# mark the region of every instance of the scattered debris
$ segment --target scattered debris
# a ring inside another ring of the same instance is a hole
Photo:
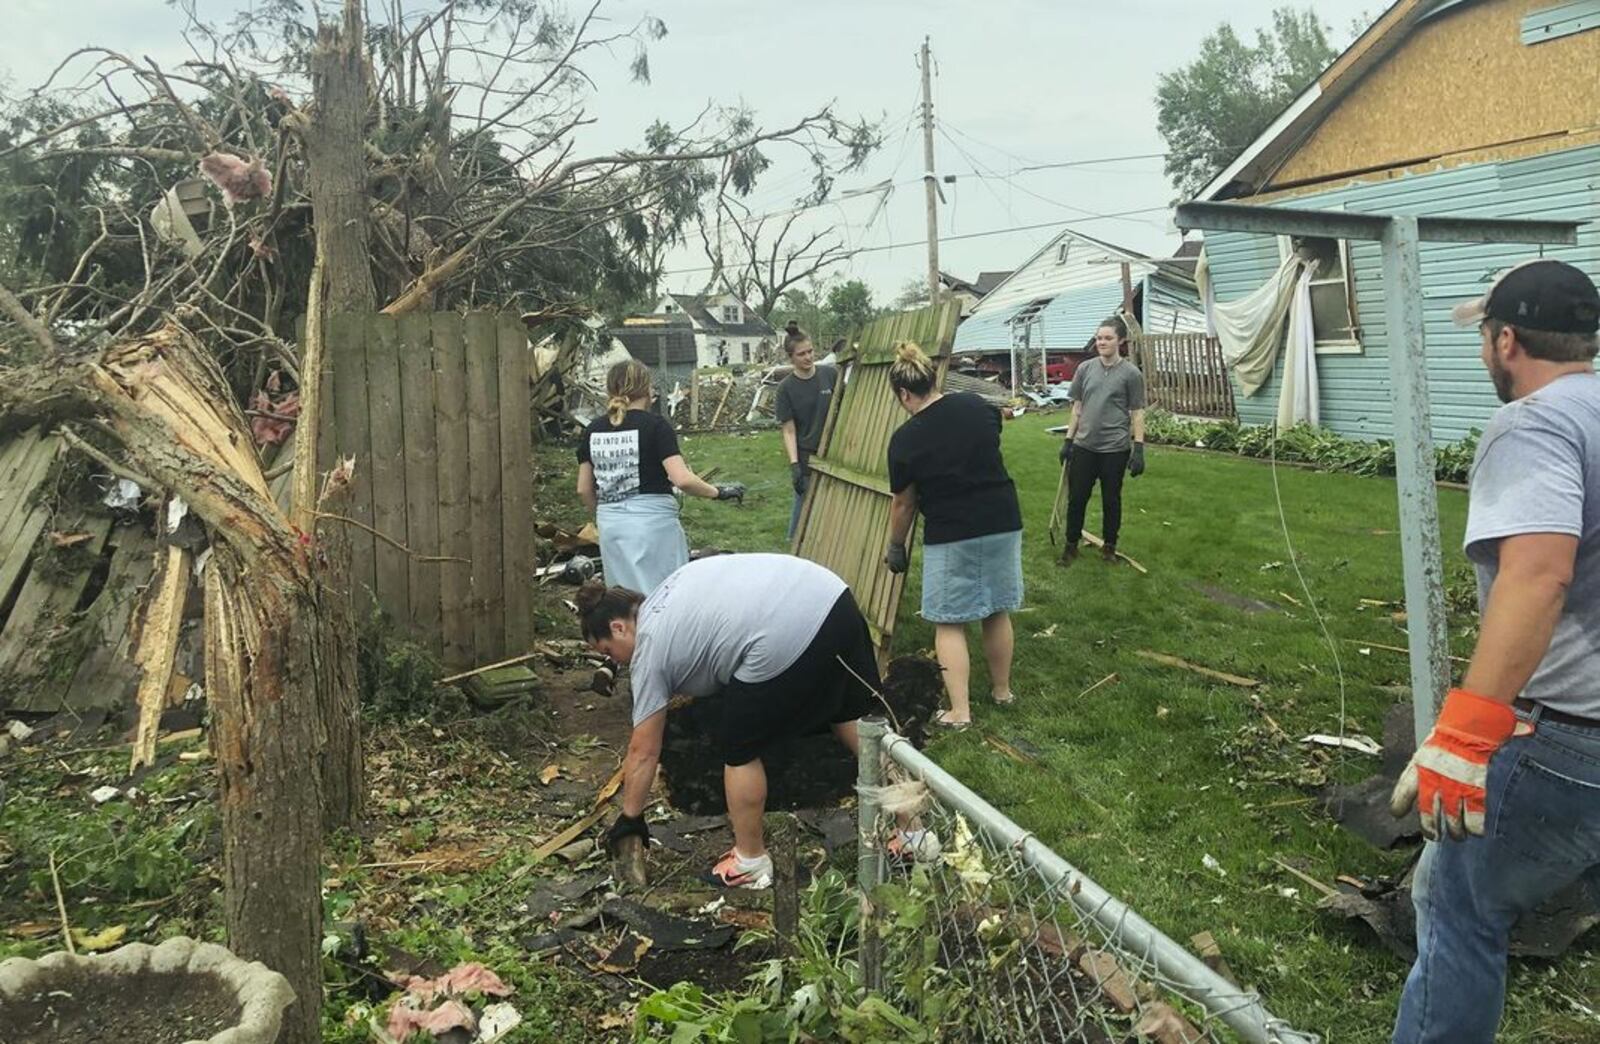
[[[1136,655],[1146,660],[1166,666],[1187,670],[1194,673],[1243,688],[1257,688],[1263,683],[1258,680],[1215,670],[1195,664],[1181,658],[1167,654],[1142,649],[1136,651]]]
[[[1203,855],[1201,862],[1204,867],[1222,877],[1227,877],[1227,870],[1221,866],[1220,862],[1208,853]]]
[[[1088,687],[1078,694],[1078,698],[1082,698],[1103,686],[1118,680],[1118,676],[1114,671]]]
[[[35,730],[20,720],[13,719],[7,722],[6,731],[10,738],[20,744],[25,743],[34,735]]]
[[[1134,1027],[1135,1034],[1142,1039],[1148,1039],[1160,1044],[1195,1044],[1206,1039],[1206,1035],[1168,1004],[1159,1001],[1145,1005],[1140,1018]]]
[[[1409,656],[1409,650],[1405,647],[1391,645],[1349,638],[1345,638],[1344,641],[1364,647],[1361,651],[1365,654],[1370,655],[1370,649],[1374,648]],[[1453,662],[1465,664],[1470,661],[1466,658],[1452,655],[1448,658]]]
[[[1079,967],[1103,992],[1107,1000],[1120,1012],[1126,1014],[1138,1009],[1138,999],[1130,979],[1111,954],[1091,949],[1082,954],[1079,960]]]
[[[1241,595],[1214,584],[1199,583],[1192,586],[1213,602],[1253,615],[1273,614],[1281,612],[1280,608],[1262,600]]]
[[[1362,734],[1347,735],[1342,737],[1318,733],[1301,737],[1301,744],[1312,744],[1320,746],[1346,749],[1374,756],[1381,756],[1383,751],[1378,742]]]
[[[102,805],[122,795],[122,791],[117,787],[109,785],[102,785],[91,792],[90,797],[92,802],[96,805]]]
[[[1209,967],[1231,983],[1238,985],[1238,979],[1223,957],[1221,949],[1214,936],[1210,931],[1203,931],[1192,936],[1190,941],[1195,953]]]
[[[1024,752],[1015,745],[992,735],[987,735],[984,739],[985,743],[1005,756],[1019,764],[1032,764],[1036,762],[1036,756]]]
[[[1143,575],[1148,575],[1149,571],[1139,562],[1119,550],[1116,553],[1118,559],[1126,563]],[[1104,543],[1102,538],[1085,530],[1082,536],[1083,541],[1097,548],[1104,549]]]
[[[601,907],[601,915],[620,921],[635,932],[650,939],[655,950],[662,951],[719,949],[733,940],[734,930],[732,926],[693,920],[673,915],[628,899],[616,898],[607,900]]]

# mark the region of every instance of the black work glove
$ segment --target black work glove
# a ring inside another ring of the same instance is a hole
[[[803,462],[797,461],[791,464],[791,473],[793,489],[796,495],[803,495],[807,489],[808,476],[806,466]]]
[[[1128,469],[1131,476],[1137,477],[1145,471],[1144,444],[1136,441],[1133,445]]]
[[[1073,448],[1073,438],[1069,436],[1065,438],[1062,446],[1059,452],[1059,459],[1062,465],[1066,466],[1070,464]]]
[[[890,571],[895,574],[904,574],[908,568],[908,555],[906,547],[903,543],[890,542],[884,560]]]
[[[614,855],[618,844],[627,837],[637,836],[647,848],[650,840],[650,832],[643,816],[630,816],[620,813],[605,836],[605,845],[607,852]]]
[[[747,491],[745,484],[741,483],[716,484],[716,500],[736,500],[742,505],[743,498]]]

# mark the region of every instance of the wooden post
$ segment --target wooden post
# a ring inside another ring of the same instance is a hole
[[[491,312],[474,312],[466,317],[466,373],[471,553],[473,640],[475,662],[482,663],[504,657],[504,622],[500,431],[498,421],[498,350],[497,317]]]
[[[696,366],[691,372],[690,403],[690,427],[695,429],[699,427],[700,418],[699,405],[699,395],[700,369]]]
[[[398,324],[392,316],[378,315],[370,318],[366,348],[372,466],[373,527],[393,540],[408,546],[404,434],[400,383]],[[379,605],[404,627],[410,620],[408,556],[396,546],[380,539],[375,546],[375,589]]]
[[[1396,458],[1396,469],[1415,732],[1418,744],[1429,734],[1450,681],[1447,622],[1425,354],[1418,224],[1415,215],[1397,215],[1390,219],[1381,240]]]
[[[533,636],[533,610],[532,599],[534,562],[532,424],[528,379],[528,340],[520,320],[512,313],[503,313],[499,322],[498,408],[501,479],[501,512],[504,613],[504,649],[508,655],[522,652],[531,645]]]
[[[770,850],[773,864],[773,928],[785,952],[793,952],[799,920],[799,902],[797,878],[797,824],[790,813],[777,813],[767,817]]]
[[[469,504],[469,445],[464,327],[461,314],[436,312],[431,318],[435,391],[436,444],[438,457],[438,506],[441,554],[460,561],[439,563],[443,663],[453,667],[466,667],[476,662],[473,636],[471,510]]]
[[[416,556],[438,556],[440,539],[439,510],[439,477],[431,315],[423,310],[405,314],[398,321],[405,498],[407,543]],[[441,654],[441,564],[411,558],[408,563],[409,615],[406,621],[411,638],[437,654]]]

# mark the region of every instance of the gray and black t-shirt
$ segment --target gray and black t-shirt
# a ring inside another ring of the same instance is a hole
[[[1522,695],[1553,708],[1583,717],[1600,719],[1600,378],[1593,373],[1566,375],[1496,412],[1480,441],[1471,473],[1465,551],[1476,567],[1481,609],[1498,574],[1500,539],[1519,535],[1545,533],[1573,535],[1579,542],[1572,580],[1550,644]]]
[[[780,425],[793,420],[796,429],[797,445],[803,457],[808,457],[817,451],[831,401],[838,379],[838,369],[830,365],[818,365],[810,378],[802,379],[792,374],[781,381],[776,395],[775,416]]]
[[[638,609],[636,647],[629,666],[633,698],[633,724],[637,724],[666,708],[673,694],[701,697],[719,691],[734,677],[750,683],[772,680],[793,664],[816,636],[825,618],[846,589],[844,581],[826,568],[795,556],[776,554],[735,554],[708,557],[682,566],[665,579]]]
[[[1131,448],[1131,412],[1146,408],[1145,380],[1137,367],[1125,358],[1108,368],[1097,356],[1078,365],[1071,387],[1071,398],[1081,411],[1073,444],[1078,448],[1097,453],[1115,453],[1127,451]]]

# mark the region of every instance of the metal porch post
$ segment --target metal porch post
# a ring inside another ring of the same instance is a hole
[[[1382,256],[1396,455],[1396,473],[1415,734],[1418,744],[1428,735],[1450,681],[1450,668],[1443,571],[1426,366],[1418,222],[1413,214],[1391,216],[1380,240]]]

